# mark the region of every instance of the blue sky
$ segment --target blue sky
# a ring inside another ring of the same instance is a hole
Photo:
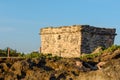
[[[30,52],[36,50],[40,47],[40,39],[39,32],[40,28],[51,26],[61,26],[65,25],[84,24],[88,24],[94,26],[109,28],[116,28],[117,30],[116,34],[117,33],[118,34],[115,39],[115,44],[120,44],[119,39],[120,41],[120,28],[119,30],[120,24],[120,0],[0,0],[0,48],[5,49],[3,48],[10,47],[13,49],[15,49],[21,52]]]

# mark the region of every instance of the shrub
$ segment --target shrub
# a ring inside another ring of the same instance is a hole
[[[57,61],[58,60],[62,59],[62,57],[56,56],[54,56],[53,59]]]
[[[41,57],[41,54],[37,52],[34,52],[26,54],[22,57],[29,58],[37,58]]]
[[[118,49],[120,49],[120,46],[118,45],[112,45],[112,46],[106,49],[102,49],[103,51],[97,53],[91,54],[85,54],[84,56],[80,56],[80,59],[83,60],[87,61],[91,59],[93,59],[100,56],[101,55],[107,52],[108,53],[109,52],[113,52]]]
[[[80,59],[83,60],[92,59],[101,55],[103,53],[101,52],[93,54],[87,54],[83,56],[80,56]]]
[[[120,48],[120,45],[112,45],[112,46],[104,50],[105,51],[109,52],[113,52],[119,48]]]

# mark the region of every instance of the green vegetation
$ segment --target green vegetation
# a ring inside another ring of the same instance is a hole
[[[105,53],[109,53],[113,52],[118,49],[120,49],[120,45],[112,45],[112,46],[106,49],[102,48],[102,51],[98,52],[99,53],[89,54],[85,54],[84,56],[80,56],[80,59],[86,61],[88,61],[100,56]]]
[[[24,56],[22,57],[29,58],[37,58],[41,57],[41,54],[37,52],[31,52],[33,53],[24,54]]]
[[[112,52],[118,49],[120,49],[120,45],[112,45],[112,46],[104,50],[104,52],[107,51],[108,52]]]
[[[93,54],[85,54],[84,56],[80,56],[80,59],[83,60],[89,60],[87,59],[91,60],[89,59],[94,59],[94,58],[99,56],[103,53],[101,52]]]
[[[15,57],[28,58],[47,58],[49,59],[53,58],[55,60],[60,60],[62,58],[58,56],[52,56],[52,54],[48,54],[44,55],[42,53],[34,52],[28,53],[26,54],[18,52],[15,50],[9,48],[10,50],[9,54],[10,52],[9,56],[11,57]],[[0,49],[0,57],[7,57],[8,55],[8,48],[6,48],[3,50]]]
[[[24,53],[17,52],[17,51],[9,48],[10,49],[9,56],[14,57],[23,57],[24,55]],[[8,48],[5,48],[6,49],[1,50],[3,49],[0,49],[0,57],[7,57],[8,55]]]
[[[52,54],[48,54],[44,55],[42,53],[34,52],[33,52],[26,54],[15,51],[17,50],[10,49],[10,57],[18,57],[31,58],[49,58],[49,59],[53,58],[55,60],[59,60],[62,58],[58,56],[52,56]],[[82,56],[80,56],[80,59],[83,60],[88,60],[93,59],[100,56],[105,53],[112,52],[113,52],[118,49],[120,49],[120,45],[112,45],[112,46],[106,49],[103,49],[102,47],[102,51],[92,54],[86,54]],[[3,50],[0,49],[0,57],[7,57],[8,53],[8,48],[6,48]]]

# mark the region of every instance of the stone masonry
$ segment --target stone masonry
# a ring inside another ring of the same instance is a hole
[[[87,25],[72,25],[74,26],[70,26],[54,27],[43,28],[40,30],[41,40],[41,53],[46,54],[50,54],[63,57],[79,57],[81,54],[86,53],[90,53],[96,48],[100,46],[107,48],[111,46],[114,42],[114,40],[116,33],[115,34],[116,30],[115,29],[105,28],[100,28]]]

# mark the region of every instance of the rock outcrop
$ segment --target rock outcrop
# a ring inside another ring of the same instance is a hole
[[[80,58],[48,58],[40,57],[42,58],[24,59],[0,59],[0,80],[120,80],[120,72],[119,74],[120,68],[120,50],[118,49],[113,52],[103,54],[100,56],[98,57],[101,59],[100,62],[88,61],[87,62],[79,59]],[[98,59],[97,56],[96,59]],[[107,57],[108,56],[110,57]]]

